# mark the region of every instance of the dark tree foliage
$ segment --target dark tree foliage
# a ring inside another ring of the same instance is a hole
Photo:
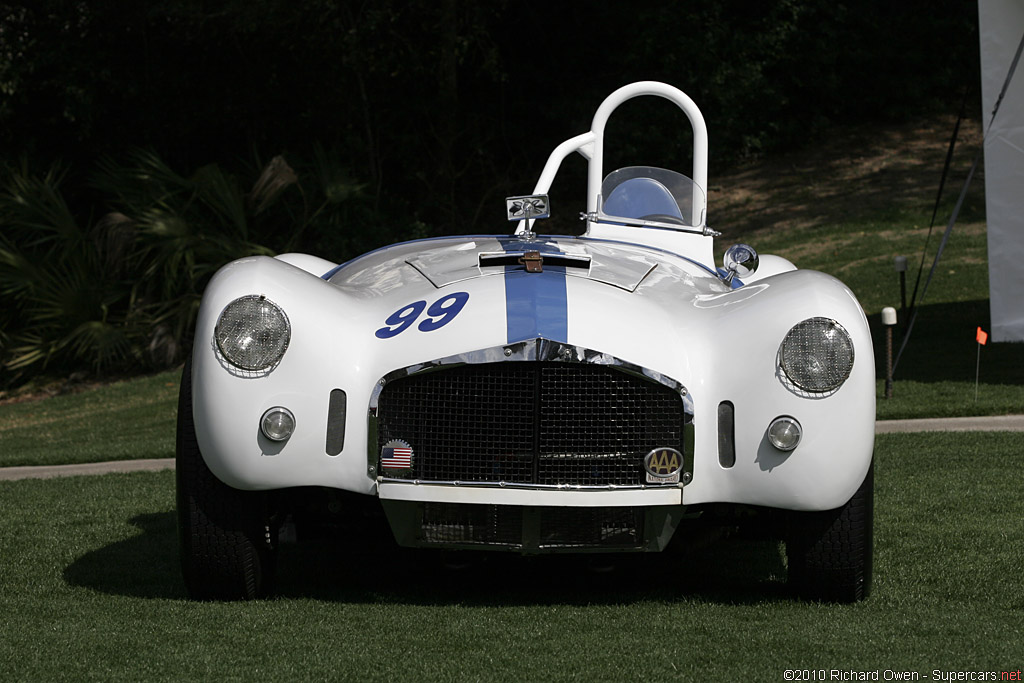
[[[76,166],[143,145],[182,169],[259,154],[309,156],[314,141],[340,152],[369,191],[374,207],[402,205],[397,218],[420,220],[441,231],[489,223],[497,213],[483,208],[509,190],[528,188],[550,146],[586,128],[595,105],[613,88],[635,79],[661,79],[684,88],[706,112],[716,162],[795,143],[836,122],[905,117],[944,100],[947,109],[977,72],[976,8],[969,2],[789,0],[701,0],[629,4],[613,1],[484,3],[455,0],[304,1],[276,0],[40,0],[0,11],[0,147],[7,158],[23,153],[46,163],[59,158]],[[651,108],[623,126],[627,151],[686,154],[672,110]]]
[[[932,109],[954,112],[964,87],[978,80],[976,6],[969,1],[703,0],[622,3],[610,0],[579,2],[427,0],[42,0],[14,4],[0,0],[0,167],[10,170],[10,183],[44,181],[48,169],[61,167],[59,199],[84,234],[93,234],[112,211],[123,212],[139,175],[124,171],[124,189],[108,171],[144,157],[182,176],[167,186],[192,189],[167,193],[154,186],[147,196],[160,210],[200,221],[187,233],[199,239],[213,227],[188,204],[167,206],[168,198],[217,191],[238,199],[275,157],[294,176],[270,209],[242,202],[257,232],[231,247],[309,251],[340,261],[397,238],[448,233],[505,232],[502,197],[529,192],[552,146],[587,129],[596,106],[614,88],[635,80],[663,80],[692,95],[709,121],[712,165],[813,141],[840,123],[898,121]],[[628,102],[609,124],[609,164],[647,163],[687,170],[691,140],[681,114],[666,102]],[[568,163],[553,191],[557,229],[574,231],[584,177],[582,163]],[[0,245],[11,254],[30,254],[18,236],[33,235],[33,226],[0,225]],[[7,305],[0,347],[20,333]],[[142,217],[128,216],[138,236],[152,235]],[[202,290],[202,278],[188,284],[188,292]],[[0,221],[16,220],[13,208]]]

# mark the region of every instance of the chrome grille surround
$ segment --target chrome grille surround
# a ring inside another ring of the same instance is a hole
[[[693,469],[693,402],[686,388],[676,380],[600,352],[542,339],[536,339],[448,357],[393,371],[377,382],[369,407],[368,474],[379,482],[540,489],[629,489],[680,486],[691,480]],[[652,447],[673,446],[685,454],[681,484],[645,483],[642,458]],[[382,444],[394,438],[409,440],[416,451],[416,466],[406,475],[385,474],[378,468]],[[419,394],[403,401],[420,403],[414,421],[402,425],[389,406],[390,387],[401,387],[407,377],[404,393]]]

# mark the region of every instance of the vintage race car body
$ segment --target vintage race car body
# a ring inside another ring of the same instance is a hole
[[[836,279],[742,247],[730,250],[724,270],[713,261],[713,232],[706,228],[706,132],[697,107],[676,88],[648,81],[617,90],[599,109],[591,131],[556,147],[532,196],[509,200],[517,233],[432,239],[392,245],[340,265],[303,254],[246,258],[224,267],[208,285],[198,318],[193,356],[183,388],[179,435],[179,508],[185,581],[196,597],[257,596],[280,526],[291,519],[279,493],[308,487],[378,498],[399,544],[425,547],[498,549],[525,552],[661,550],[678,526],[710,507],[740,506],[783,521],[776,527],[789,543],[791,567],[810,596],[858,600],[866,595],[870,579],[870,491],[874,420],[874,366],[867,320],[853,293]],[[663,96],[679,105],[694,126],[694,180],[642,166],[603,177],[603,123],[618,104],[637,95]],[[533,230],[547,209],[546,193],[562,159],[575,151],[590,159],[586,233],[578,237],[538,236]],[[861,519],[857,538],[842,537],[843,561],[822,560],[821,548],[852,516]],[[247,547],[235,561],[208,549],[211,539],[226,533]]]

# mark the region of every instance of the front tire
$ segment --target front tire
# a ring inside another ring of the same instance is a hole
[[[786,538],[790,585],[805,599],[849,603],[866,599],[870,593],[873,569],[873,461],[862,483],[849,501],[838,509],[820,512],[795,512],[790,514]]]
[[[224,600],[255,599],[269,594],[274,574],[274,554],[271,547],[272,538],[265,493],[234,489],[217,479],[206,465],[198,446],[192,410],[191,360],[184,367],[179,396],[176,449],[177,514],[181,566],[186,590],[191,598],[199,600]]]

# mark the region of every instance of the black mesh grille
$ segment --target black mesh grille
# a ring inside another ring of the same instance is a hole
[[[403,378],[385,385],[378,403],[378,450],[392,438],[407,441],[415,452],[412,470],[386,471],[386,475],[425,480],[535,484],[602,485],[631,485],[644,483],[643,457],[656,446],[683,449],[684,410],[680,395],[669,387],[607,366],[561,363],[513,362],[462,366]]]

